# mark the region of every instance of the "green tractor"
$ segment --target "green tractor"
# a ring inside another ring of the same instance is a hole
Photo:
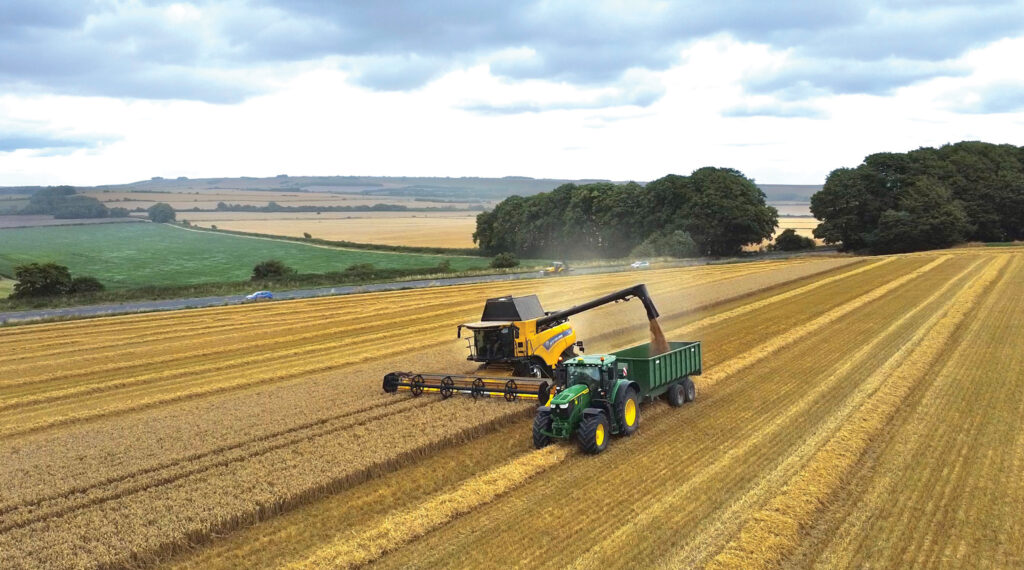
[[[632,435],[638,427],[641,401],[665,394],[671,406],[680,406],[695,399],[695,385],[688,375],[701,373],[700,342],[672,342],[670,352],[648,357],[648,345],[640,345],[617,353],[576,357],[562,363],[559,373],[564,375],[564,386],[552,396],[547,406],[539,407],[533,423],[533,443],[536,448],[542,448],[555,439],[568,439],[575,435],[583,451],[594,455],[605,450],[611,435]]]

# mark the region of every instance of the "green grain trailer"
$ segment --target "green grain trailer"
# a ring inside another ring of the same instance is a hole
[[[649,357],[650,345],[646,343],[608,354],[576,357],[563,362],[559,373],[564,375],[564,385],[552,396],[548,405],[538,408],[533,427],[533,440],[536,448],[544,447],[554,439],[568,439],[575,434],[584,452],[595,454],[605,450],[610,434],[630,435],[635,432],[639,421],[639,403],[664,395],[672,406],[680,406],[695,399],[695,388],[690,376],[701,374],[702,366],[700,342],[669,342],[669,352]]]

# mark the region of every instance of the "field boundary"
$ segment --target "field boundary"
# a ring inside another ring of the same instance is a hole
[[[299,244],[326,249],[349,251],[371,251],[379,253],[402,255],[414,254],[444,257],[486,258],[490,257],[482,253],[478,255],[472,255],[460,248],[420,248],[412,246],[390,246],[392,248],[402,248],[400,249],[378,249],[382,247],[387,248],[388,246],[380,244],[364,244],[356,242],[335,242],[318,238],[308,239],[232,230],[214,229],[191,226],[187,227],[177,223],[168,223],[167,226],[176,228],[180,230],[214,234],[222,234],[245,238]],[[438,252],[442,249],[451,249],[453,253]],[[345,243],[350,245],[333,245],[336,243]]]

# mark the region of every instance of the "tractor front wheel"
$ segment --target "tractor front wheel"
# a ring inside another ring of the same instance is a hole
[[[636,431],[638,425],[640,412],[637,391],[634,387],[630,386],[625,389],[625,393],[620,396],[615,403],[615,414],[621,435],[630,436]]]
[[[577,435],[579,443],[583,451],[589,454],[597,454],[603,451],[607,446],[610,433],[610,428],[608,419],[603,411],[594,415],[589,416],[583,419],[578,429]]]
[[[552,422],[550,411],[538,411],[534,419],[533,426],[533,443],[535,448],[539,449],[549,445],[551,441],[551,437],[542,432],[551,430]]]

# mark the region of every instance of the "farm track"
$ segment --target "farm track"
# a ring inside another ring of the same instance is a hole
[[[1021,543],[999,538],[998,527],[1021,530],[1024,388],[1012,376],[1024,363],[1007,358],[984,386],[981,402],[997,413],[986,419],[957,393],[958,379],[975,376],[1002,353],[997,340],[1020,318],[1021,251],[950,251],[859,261],[836,259],[650,272],[642,274],[664,314],[663,327],[670,338],[698,338],[705,342],[705,375],[698,379],[698,404],[676,410],[660,402],[645,406],[641,430],[629,440],[615,439],[605,454],[582,457],[571,444],[534,451],[529,446],[530,404],[382,395],[378,378],[389,369],[449,370],[464,354],[441,321],[472,319],[487,296],[538,292],[548,307],[564,306],[639,280],[636,274],[454,288],[360,296],[358,303],[324,300],[208,310],[141,316],[94,320],[99,332],[85,335],[77,322],[14,328],[0,343],[17,343],[18,354],[0,356],[0,372],[33,362],[41,381],[0,383],[0,479],[0,567],[152,565],[167,562],[189,568],[378,565],[488,566],[499,560],[522,565],[694,567],[717,559],[727,565],[934,565],[982,552],[1010,566],[1020,563]],[[575,320],[592,353],[643,341],[647,328],[638,308],[629,303],[582,315]],[[162,346],[169,357],[158,365],[97,370],[125,358],[144,359]],[[551,503],[591,505],[602,517],[568,517]],[[510,545],[550,545],[552,528],[575,537],[552,548]],[[776,537],[763,548],[745,548],[752,536]],[[963,530],[962,539],[942,543],[950,524]],[[275,351],[274,334],[282,335],[276,359],[246,353]],[[370,309],[386,327],[359,319]],[[820,471],[818,464],[842,465],[835,474]],[[97,351],[92,360],[76,351]]]

